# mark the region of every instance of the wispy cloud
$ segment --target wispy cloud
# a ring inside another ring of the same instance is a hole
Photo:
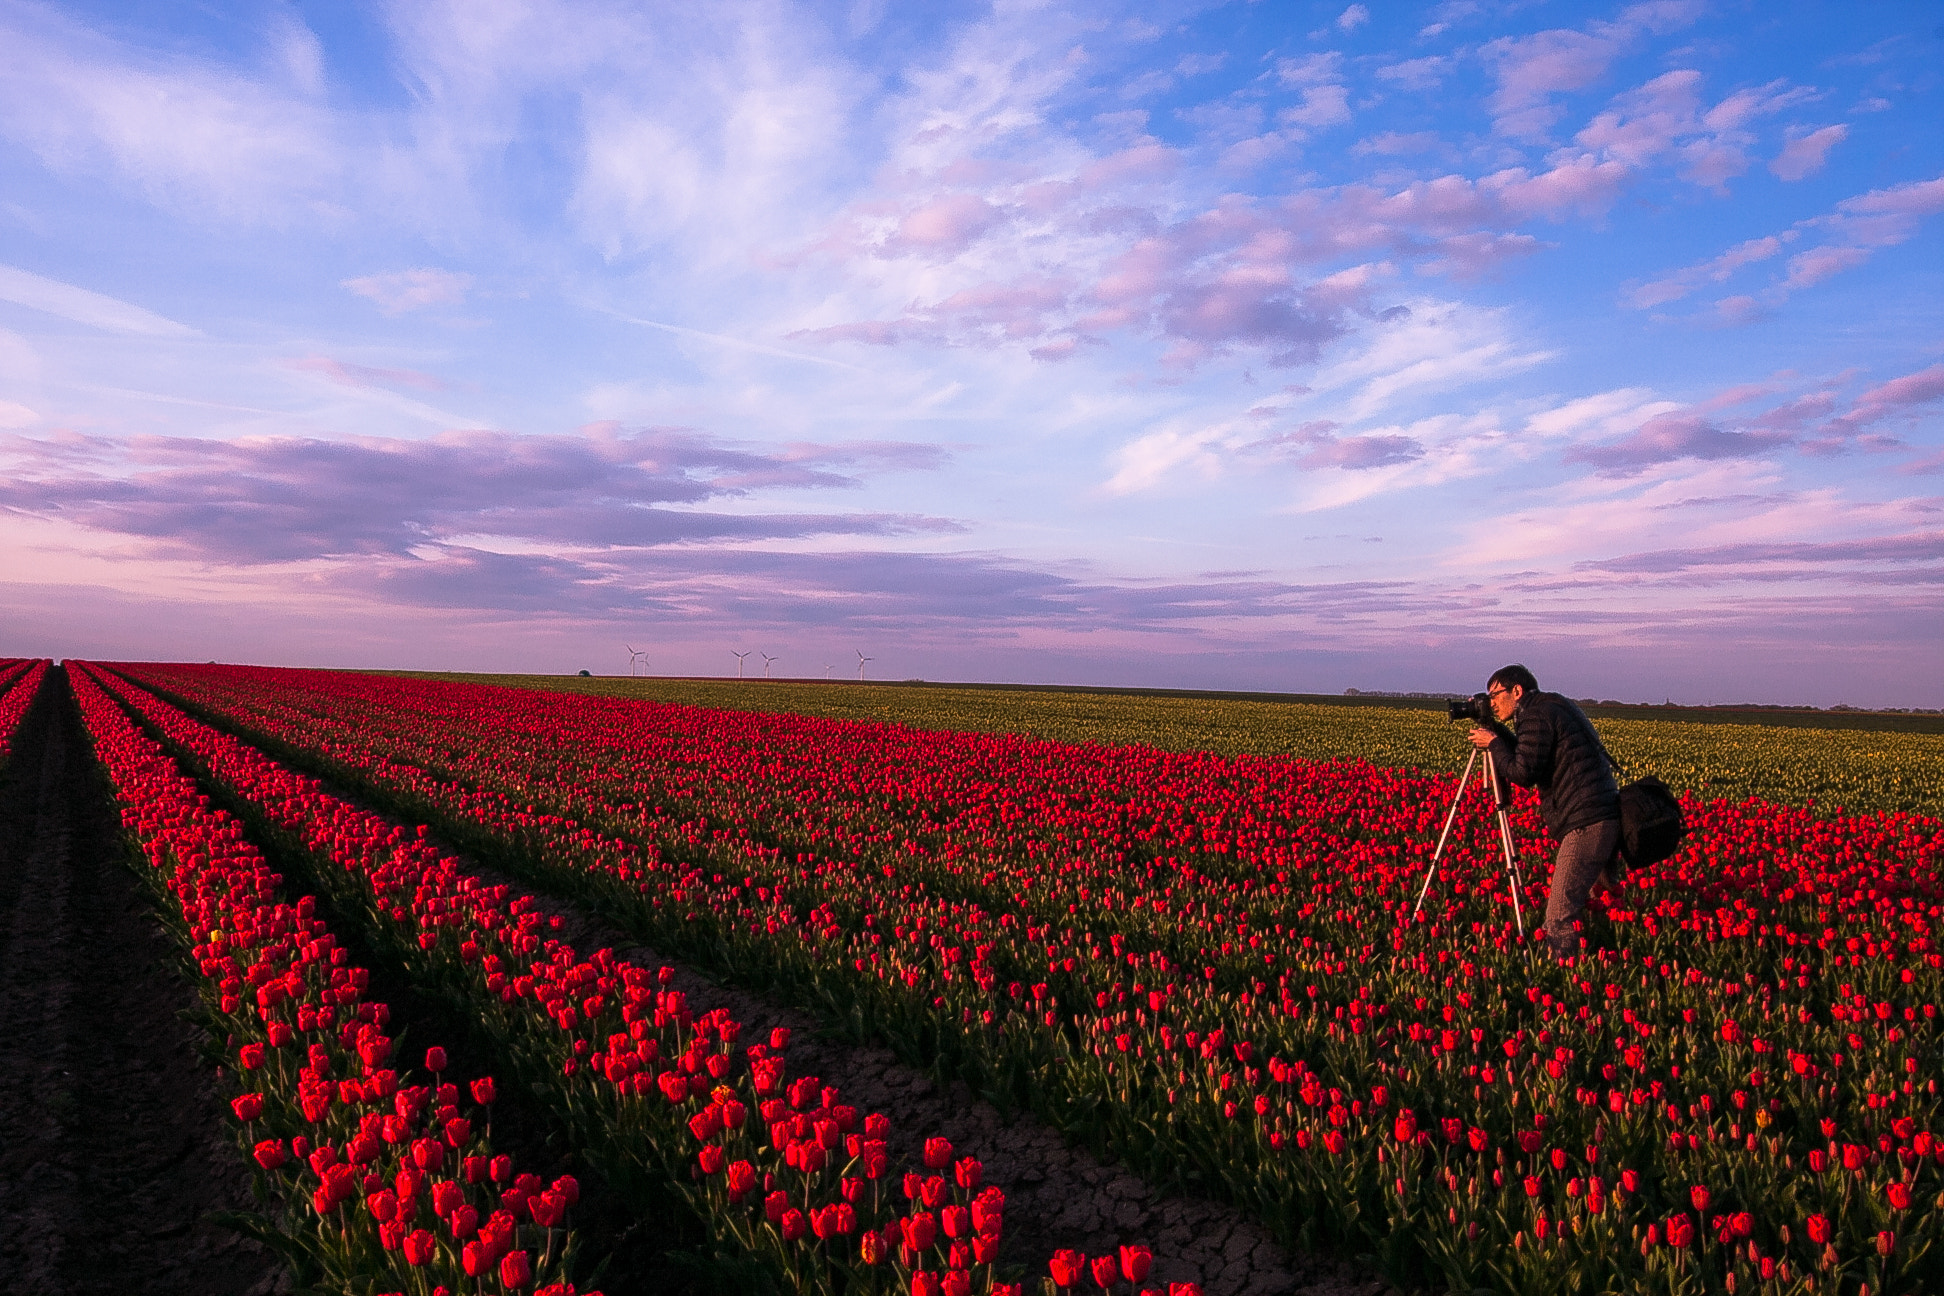
[[[10,266],[0,265],[0,299],[108,332],[160,338],[187,338],[197,336],[196,330],[135,305]]]
[[[494,432],[448,432],[420,442],[373,438],[329,442],[278,436],[228,442],[188,438],[5,438],[0,447],[11,468],[0,490],[0,508],[147,542],[148,551],[238,566],[390,554],[395,557],[469,537],[493,537],[542,545],[602,548],[655,547],[698,541],[772,540],[829,534],[877,535],[954,530],[955,522],[907,515],[702,510],[699,505],[767,492],[855,488],[858,470],[936,468],[944,459],[936,448],[882,443],[791,447],[781,454],[738,449],[672,428],[630,433],[597,426],[578,436],[515,436]]]
[[[375,367],[346,362],[323,356],[308,356],[289,360],[285,363],[294,370],[319,374],[330,381],[345,386],[357,388],[371,387],[408,388],[432,392],[444,391],[449,385],[435,376],[408,369]]]
[[[232,223],[276,222],[338,197],[350,148],[324,108],[295,86],[195,59],[136,49],[111,41],[46,7],[18,3],[0,14],[0,42],[9,50],[8,75],[0,80],[0,130],[58,172],[83,173],[100,170],[177,210]]]
[[[1708,261],[1672,272],[1654,281],[1627,289],[1624,300],[1641,310],[1680,300],[1708,282],[1725,282],[1745,266],[1769,260],[1806,237],[1819,236],[1821,241],[1789,257],[1781,276],[1759,295],[1760,305],[1779,306],[1795,293],[1866,263],[1876,251],[1903,243],[1914,236],[1924,220],[1944,210],[1944,177],[1873,190],[1838,203],[1832,212],[1801,221],[1778,233],[1748,240]],[[1758,318],[1756,297],[1735,298],[1747,307],[1729,306],[1742,317],[1728,319],[1732,323]]]
[[[463,302],[472,284],[472,275],[431,268],[416,268],[401,271],[354,277],[343,281],[343,287],[374,302],[386,315],[397,315],[439,305],[456,305]]]

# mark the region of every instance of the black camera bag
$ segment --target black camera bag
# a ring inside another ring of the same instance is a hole
[[[1628,867],[1645,867],[1661,862],[1675,853],[1688,830],[1677,797],[1658,777],[1650,775],[1619,788],[1619,803],[1621,826],[1621,855]]]

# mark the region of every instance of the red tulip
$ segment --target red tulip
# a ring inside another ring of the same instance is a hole
[[[929,1213],[921,1212],[899,1221],[903,1244],[912,1250],[921,1252],[932,1246],[937,1237],[937,1219]]]
[[[424,1229],[411,1230],[402,1241],[402,1252],[408,1263],[416,1267],[428,1264],[436,1253],[437,1247],[436,1235]]]
[[[1049,1262],[1050,1274],[1056,1286],[1063,1289],[1075,1286],[1080,1280],[1085,1270],[1086,1258],[1082,1252],[1071,1250],[1057,1250]]]

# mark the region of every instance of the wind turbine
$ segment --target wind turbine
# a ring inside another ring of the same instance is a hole
[[[743,676],[743,658],[750,655],[745,652],[733,652],[728,655],[736,659],[736,678],[740,680]]]
[[[875,659],[874,658],[865,656],[860,650],[856,650],[858,658],[858,677],[861,682],[865,677],[865,664]]]
[[[629,645],[625,645],[630,655],[630,673],[632,677],[638,674],[637,665],[645,661],[648,655],[646,650],[635,650]]]
[[[830,678],[834,669],[834,664],[829,663],[825,663],[824,666],[826,680]]]
[[[767,679],[771,677],[771,666],[778,658],[765,653],[760,653],[764,660],[764,678]]]

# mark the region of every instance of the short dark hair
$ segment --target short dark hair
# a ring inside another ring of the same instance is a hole
[[[1538,692],[1538,685],[1536,679],[1530,670],[1522,664],[1513,664],[1502,668],[1494,673],[1488,681],[1488,687],[1502,687],[1508,689],[1521,686],[1527,693]]]

